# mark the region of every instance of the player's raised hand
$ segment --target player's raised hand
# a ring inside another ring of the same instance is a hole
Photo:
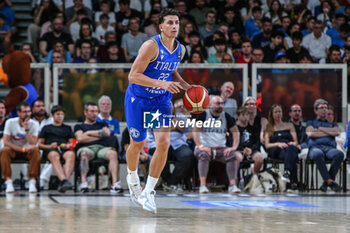
[[[173,94],[179,93],[179,92],[184,89],[183,88],[180,84],[179,82],[168,81],[164,81],[161,86],[161,88],[168,91]]]

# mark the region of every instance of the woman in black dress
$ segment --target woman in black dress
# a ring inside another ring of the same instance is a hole
[[[282,120],[282,107],[276,104],[271,107],[269,112],[268,119],[268,123],[264,132],[265,146],[268,152],[268,156],[275,159],[280,159],[284,161],[284,173],[282,179],[291,184],[292,189],[297,189],[297,169],[298,155],[300,148],[298,144],[296,132],[294,127],[292,123],[284,122]]]

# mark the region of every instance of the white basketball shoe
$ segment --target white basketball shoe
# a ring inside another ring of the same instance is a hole
[[[155,200],[154,200],[156,192],[153,190],[151,191],[143,190],[141,194],[138,198],[138,202],[142,205],[143,209],[156,214],[157,212],[156,203],[155,205]]]
[[[131,199],[133,203],[137,205],[142,205],[138,202],[138,198],[141,194],[142,190],[142,188],[139,181],[136,183],[131,183],[130,179],[130,175],[128,174],[126,178],[128,185],[130,196]]]

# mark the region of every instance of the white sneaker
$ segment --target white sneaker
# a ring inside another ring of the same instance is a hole
[[[142,205],[143,209],[154,213],[157,213],[157,210],[156,205],[154,199],[156,192],[153,190],[149,192],[150,191],[143,190],[141,194],[138,198],[137,201]]]
[[[37,191],[36,184],[36,180],[32,179],[29,181],[29,192],[32,193],[36,193]]]
[[[200,193],[209,193],[209,192],[208,188],[204,185],[202,185],[201,187],[200,185],[199,192]]]
[[[233,186],[229,186],[228,191],[228,193],[233,194],[237,193],[241,193],[241,190],[235,185],[231,185]]]
[[[14,190],[13,181],[10,179],[5,182],[6,186],[6,193],[12,193],[16,190]]]
[[[130,175],[128,174],[126,178],[128,185],[130,196],[131,199],[133,203],[137,205],[142,205],[138,202],[138,198],[141,194],[142,190],[142,188],[139,182],[135,183],[131,183],[130,179]]]

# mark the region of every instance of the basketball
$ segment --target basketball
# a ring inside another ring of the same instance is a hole
[[[208,91],[204,88],[202,87],[196,86],[188,89],[185,93],[183,97],[183,100],[184,106],[190,113],[197,114],[201,113],[208,107],[209,103],[209,96]]]

